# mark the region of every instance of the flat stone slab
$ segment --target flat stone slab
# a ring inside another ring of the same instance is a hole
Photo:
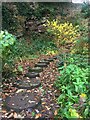
[[[24,110],[30,108],[34,108],[38,105],[40,104],[41,100],[39,96],[38,97],[36,93],[23,92],[19,92],[21,93],[17,93],[11,96],[6,98],[5,102],[7,110],[8,109],[12,109],[18,112],[22,110]]]
[[[39,63],[35,64],[35,67],[47,67],[47,64],[45,63]]]
[[[55,57],[52,57],[52,59],[57,59],[57,56],[53,56]]]
[[[35,67],[33,68],[29,68],[29,72],[35,72],[39,73],[43,71],[42,67]]]
[[[33,72],[29,72],[25,74],[25,77],[34,78],[39,77],[39,73]]]
[[[41,61],[37,63],[46,63],[48,66],[49,63],[50,62],[46,60],[45,62],[45,60],[41,60]]]
[[[31,90],[31,89],[39,87],[41,84],[40,80],[35,78],[30,79],[26,78],[21,79],[23,80],[18,80],[14,83],[14,87],[15,86],[20,89],[26,89]]]
[[[53,58],[49,58],[48,57],[47,61],[51,62],[55,60]]]

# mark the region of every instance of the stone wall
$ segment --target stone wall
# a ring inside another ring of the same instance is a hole
[[[81,8],[81,4],[76,4],[69,2],[53,2],[47,3],[45,4],[43,1],[43,5],[44,9],[46,5],[46,10],[49,7],[51,11],[47,12],[49,11],[43,11],[45,12],[40,20],[36,19],[38,18],[32,19],[31,18],[32,18],[30,14],[30,20],[31,21],[27,21],[27,19],[26,21],[27,15],[25,15],[23,8],[22,10],[23,5],[20,6],[22,11],[19,14],[18,10],[19,8],[16,3],[13,2],[9,3],[4,3],[2,4],[2,8],[5,10],[2,15],[2,25],[4,29],[6,29],[12,33],[15,33],[16,36],[17,32],[19,35],[19,33],[23,33],[24,29],[26,33],[28,31],[33,32],[31,31],[39,32],[41,33],[45,31],[45,28],[43,28],[43,25],[48,18],[50,18],[50,13],[54,7],[54,11],[56,11],[54,15],[53,14],[54,18],[52,19],[63,16],[64,18],[67,15],[72,17],[75,16],[75,13],[80,12]],[[37,11],[37,9],[40,4],[36,2],[37,3],[33,3],[29,2],[30,3],[27,3],[29,7],[28,8],[25,12],[27,13],[28,9],[34,8],[32,9],[35,11]],[[35,16],[32,11],[32,16],[34,16],[35,18]],[[36,16],[38,16],[39,11]],[[21,14],[24,13],[24,15]],[[24,4],[26,4],[25,2]],[[49,5],[50,3],[50,7]]]
[[[56,11],[57,15],[56,13],[55,18],[59,18],[59,16],[61,20],[61,15],[64,16],[62,18],[68,16],[70,18],[74,16],[75,16],[75,14],[79,13],[81,10],[81,4],[69,3],[71,2],[67,3],[61,2],[63,3],[58,2],[60,3],[52,3],[53,7],[57,8]],[[26,23],[26,31],[32,32],[30,31],[39,32],[40,33],[45,32],[45,27],[43,27],[43,25],[48,18],[45,16],[45,18],[44,16],[45,20],[41,19],[43,20],[39,21],[36,19],[30,20],[27,22]],[[67,17],[66,19],[68,19]]]

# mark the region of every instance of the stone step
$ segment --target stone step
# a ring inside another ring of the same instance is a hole
[[[57,59],[57,56],[53,56],[55,57],[52,57],[52,59]]]
[[[34,78],[39,77],[39,73],[33,72],[29,72],[25,74],[24,77]]]
[[[30,72],[34,72],[39,73],[43,71],[43,68],[41,67],[36,67],[32,68],[29,68],[28,72],[29,71]]]
[[[17,112],[19,112],[26,109],[30,108],[34,108],[38,106],[41,102],[41,98],[35,93],[25,92],[18,92],[20,93],[16,93],[11,96],[7,97],[5,100],[5,105],[7,106],[5,106],[7,110],[11,110],[11,109]]]
[[[46,60],[50,62],[54,61],[54,58],[49,58]]]
[[[47,67],[47,64],[45,63],[39,63],[35,64],[35,67]]]
[[[42,60],[39,62],[37,63],[46,63],[48,66],[49,62],[49,61]]]
[[[39,87],[41,84],[40,80],[35,78],[29,79],[31,78],[26,77],[26,78],[21,79],[23,80],[17,80],[14,84],[14,86],[18,88],[19,89],[28,89],[29,90]]]

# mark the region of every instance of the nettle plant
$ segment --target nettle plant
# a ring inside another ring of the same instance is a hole
[[[5,64],[5,61],[6,63],[8,56],[12,53],[11,49],[13,45],[14,46],[16,40],[15,36],[11,35],[13,34],[8,33],[8,31],[4,30],[6,31],[1,31],[0,34],[0,47],[1,53],[2,53],[0,57],[2,58],[3,64]]]
[[[78,28],[80,27],[78,25],[74,27],[73,24],[68,22],[68,21],[64,23],[60,23],[58,20],[58,19],[51,21],[47,21],[46,27],[47,25],[47,31],[49,34],[54,36],[54,39],[57,46],[60,47],[61,45],[65,45],[67,43],[73,43],[78,36],[80,35],[78,31],[80,30]]]
[[[88,84],[89,86],[88,77],[88,68],[84,69],[83,67],[82,69],[76,65],[72,64],[70,64],[61,71],[60,72],[61,75],[55,83],[56,87],[62,92],[58,98],[58,103],[60,106],[59,112],[59,116],[68,118],[83,118],[90,117],[89,110],[90,103],[90,99],[88,95],[89,91],[87,88]]]

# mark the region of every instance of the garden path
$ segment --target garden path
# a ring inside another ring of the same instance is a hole
[[[58,90],[54,87],[54,82],[60,74],[59,74],[57,69],[56,64],[58,61],[58,59],[54,59],[54,61],[50,62],[51,63],[47,66],[49,67],[44,67],[42,72],[38,75],[40,75],[39,79],[41,82],[41,86],[37,88],[35,88],[31,90],[25,90],[25,92],[32,93],[34,94],[35,93],[38,95],[36,96],[40,96],[41,102],[42,103],[38,105],[38,106],[34,108],[30,108],[23,110],[20,112],[19,113],[11,109],[10,111],[7,111],[5,107],[3,107],[2,112],[2,117],[7,118],[47,118],[51,119],[49,118],[54,118],[55,115],[57,115],[57,111],[59,107],[58,103],[57,105],[57,100],[58,92],[60,95],[60,91],[56,91]],[[22,61],[22,66],[23,64],[24,70],[23,75],[19,75],[17,76],[17,80],[22,79],[24,74],[28,72],[27,71],[28,66],[33,67],[34,67],[35,63],[39,62],[40,60],[45,59],[52,58],[52,56],[47,56],[43,55],[41,56],[37,59],[32,60],[27,62],[28,61]],[[5,84],[9,87],[6,88],[6,90],[3,90],[2,97],[3,101],[4,100],[8,97],[7,96],[13,95],[12,94],[17,92],[18,91],[19,91],[23,89],[19,89],[15,87],[12,87],[12,82],[10,81],[13,81],[13,78],[10,78],[8,83],[3,83]]]

